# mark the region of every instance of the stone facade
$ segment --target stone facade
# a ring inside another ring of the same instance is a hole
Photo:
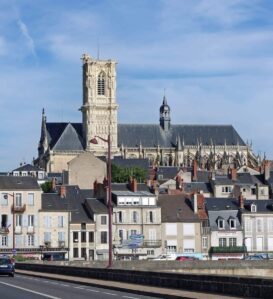
[[[97,139],[98,144],[93,144],[89,142],[94,136],[99,136],[107,140],[109,133],[111,137],[111,145],[113,153],[117,152],[117,114],[118,106],[116,102],[116,62],[113,60],[97,60],[93,59],[85,53],[82,58],[83,62],[83,104],[81,108],[82,114],[83,134],[85,141],[85,148],[92,151],[97,155],[105,155],[107,152],[107,145],[102,139]]]
[[[84,152],[76,157],[68,163],[68,185],[76,185],[80,187],[78,188],[85,189],[89,189],[93,188],[94,182],[102,183],[104,178],[106,177],[106,163],[94,156],[94,154],[89,152]]]
[[[43,112],[41,136],[38,150],[39,154],[36,164],[51,172],[60,172],[67,168],[67,163],[79,153],[85,151],[92,151],[96,156],[106,155],[108,147],[107,139],[110,134],[112,155],[118,155],[127,159],[132,158],[148,158],[151,165],[180,166],[192,166],[194,160],[196,160],[200,169],[212,169],[226,168],[230,166],[238,168],[244,165],[255,167],[259,165],[259,158],[254,155],[251,144],[245,144],[234,128],[229,125],[171,125],[171,110],[165,96],[159,110],[160,120],[158,124],[148,125],[141,124],[137,125],[117,124],[118,105],[116,101],[116,62],[112,60],[95,60],[85,53],[82,57],[83,65],[83,102],[81,107],[82,117],[82,123],[47,123]],[[99,136],[96,144],[90,142],[95,136]]]

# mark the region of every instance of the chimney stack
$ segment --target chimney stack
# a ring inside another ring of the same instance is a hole
[[[56,178],[53,177],[52,179],[51,186],[52,192],[55,192],[56,190]]]
[[[192,196],[194,196],[194,214],[197,214],[198,212],[197,199],[198,201],[198,196],[196,193]]]
[[[60,187],[60,196],[61,198],[65,198],[66,196],[66,186],[62,185]]]
[[[197,181],[197,163],[196,158],[193,162],[193,172],[192,181]]]
[[[242,194],[243,193],[240,193],[239,198],[239,205],[240,209],[243,209],[244,207],[244,198]]]
[[[134,178],[133,178],[130,183],[130,188],[132,192],[137,192],[137,180]]]
[[[94,195],[96,198],[98,191],[98,183],[96,179],[93,184],[93,191],[94,189],[93,193],[94,191]]]
[[[231,176],[231,180],[233,180],[233,181],[237,180],[237,169],[236,168],[232,168],[230,171]]]

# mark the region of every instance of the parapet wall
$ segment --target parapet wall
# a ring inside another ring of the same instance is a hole
[[[18,263],[16,266],[17,269],[33,271],[66,275],[116,281],[139,284],[153,286],[180,289],[192,291],[211,292],[221,294],[257,298],[272,298],[273,290],[273,279],[267,278],[244,277],[232,276],[196,274],[172,273],[149,271],[126,270],[116,269],[107,269],[83,267],[42,264]]]

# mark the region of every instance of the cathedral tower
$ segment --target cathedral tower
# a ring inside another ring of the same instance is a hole
[[[167,105],[167,100],[164,94],[163,101],[163,102],[160,108],[160,125],[161,127],[164,131],[168,131],[170,128],[170,120],[171,122],[170,115],[170,108],[168,104]]]
[[[102,138],[107,139],[109,133],[111,137],[111,147],[113,153],[117,152],[117,114],[118,106],[116,102],[116,62],[112,60],[100,60],[92,59],[88,54],[83,54],[82,58],[83,62],[83,104],[81,108],[83,124],[83,135],[85,139],[85,150],[92,151],[97,155],[104,155],[107,150],[107,143],[97,138],[98,144],[91,144],[89,141],[96,136],[100,136]]]

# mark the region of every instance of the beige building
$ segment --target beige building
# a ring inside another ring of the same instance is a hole
[[[89,152],[84,152],[68,162],[67,181],[66,183],[70,185],[78,185],[80,189],[89,189],[93,188],[94,182],[102,183],[106,175],[106,163],[96,157],[93,153]]]
[[[145,259],[154,257],[160,254],[162,250],[161,231],[161,211],[157,201],[157,196],[149,192],[147,187],[143,184],[137,184],[136,180],[133,180],[129,188],[123,184],[113,184],[113,188],[112,197],[114,205],[113,212],[113,236],[114,254],[116,259]]]
[[[163,253],[174,253],[179,255],[200,256],[201,252],[201,227],[199,218],[197,214],[192,209],[189,201],[182,195],[159,195],[159,204],[161,208],[162,220],[162,240],[164,245],[163,249]]]
[[[1,223],[0,232],[0,253],[12,254],[31,256],[36,256],[40,251],[39,247],[40,243],[39,238],[39,214],[38,212],[41,208],[41,194],[42,192],[35,178],[28,176],[21,177],[9,176],[0,176],[0,194],[1,198],[0,209],[0,219]]]

